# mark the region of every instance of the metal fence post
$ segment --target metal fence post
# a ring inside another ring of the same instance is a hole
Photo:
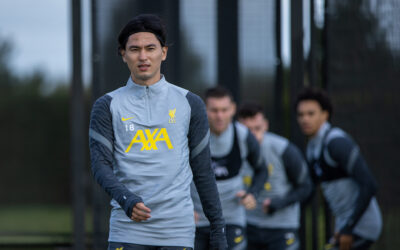
[[[228,88],[231,92],[236,102],[239,102],[239,93],[240,89],[239,82],[240,73],[239,75],[238,48],[238,0],[219,0],[217,3],[217,16],[218,58],[217,56],[218,64],[218,84]]]
[[[71,144],[71,161],[72,181],[73,219],[73,223],[74,249],[85,249],[85,226],[84,222],[85,204],[85,169],[86,152],[85,148],[86,142],[85,138],[84,117],[84,99],[82,85],[82,62],[81,39],[81,0],[71,0],[72,13],[71,15],[72,21],[72,77],[70,105]]]

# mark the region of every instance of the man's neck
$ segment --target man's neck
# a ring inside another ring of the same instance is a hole
[[[210,128],[210,132],[214,135],[218,137],[219,136],[226,132],[229,128],[229,127],[232,123],[231,121],[229,124],[223,131],[219,132],[216,131],[212,129],[211,125]]]
[[[161,73],[158,77],[147,80],[142,80],[135,78],[132,74],[131,77],[133,82],[139,85],[144,86],[149,86],[153,85],[161,80],[162,76],[161,75]]]
[[[319,127],[316,132],[317,133],[313,133],[315,134],[309,136],[308,139],[309,140],[313,140],[311,139],[316,138],[319,134],[321,130],[327,122],[323,122]]]

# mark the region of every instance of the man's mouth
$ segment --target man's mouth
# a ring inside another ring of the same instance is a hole
[[[150,66],[149,64],[142,64],[138,66],[139,70],[142,71],[147,71]]]

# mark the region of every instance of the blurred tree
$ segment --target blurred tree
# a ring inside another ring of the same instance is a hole
[[[47,84],[44,73],[37,70],[30,75],[22,76],[16,75],[9,63],[12,58],[13,49],[11,42],[0,38],[0,139],[0,149],[2,153],[0,164],[2,171],[0,178],[0,204],[52,203],[65,204],[69,202],[69,180],[68,153],[69,149],[68,94],[66,84],[60,85],[51,93],[45,96],[42,94],[42,90]]]

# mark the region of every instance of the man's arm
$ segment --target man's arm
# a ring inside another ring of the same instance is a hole
[[[93,106],[91,114],[89,132],[89,143],[90,149],[91,167],[94,178],[100,185],[111,197],[117,201],[124,210],[127,216],[131,218],[132,214],[132,210],[136,203],[142,202],[142,199],[129,191],[123,184],[118,181],[112,170],[114,161],[113,152],[113,148],[114,136],[112,124],[112,118],[110,110],[111,97],[106,95],[97,100]]]
[[[253,179],[252,183],[247,192],[257,196],[258,192],[263,189],[264,184],[268,177],[268,171],[265,160],[262,156],[260,151],[260,147],[258,142],[251,132],[248,129],[248,133],[246,141],[248,149],[248,153],[247,160],[252,168],[254,172]]]
[[[297,202],[302,202],[307,199],[310,194],[312,189],[312,185],[311,180],[308,173],[308,168],[306,163],[299,149],[293,144],[289,143],[282,155],[282,159],[286,172],[288,179],[293,187],[284,197],[272,199],[270,204],[268,208],[268,213],[272,213],[277,210]]]
[[[213,249],[227,249],[227,244],[225,234],[225,223],[223,218],[222,211],[215,179],[215,175],[211,166],[211,158],[209,144],[209,135],[210,135],[208,122],[204,104],[202,100],[197,96],[190,92],[187,93],[187,99],[191,107],[191,112],[190,125],[188,134],[188,138],[190,153],[190,163],[193,174],[193,179],[201,201],[204,212],[210,223],[210,243]]]
[[[358,184],[359,190],[355,205],[354,211],[342,229],[340,229],[340,234],[351,234],[352,230],[367,208],[372,198],[375,194],[377,190],[377,185],[374,178],[370,172],[364,159],[360,153],[359,148],[353,141],[345,137],[340,137],[331,140],[327,146],[329,154],[335,162],[339,163],[340,166],[344,166],[345,170],[352,179]]]

